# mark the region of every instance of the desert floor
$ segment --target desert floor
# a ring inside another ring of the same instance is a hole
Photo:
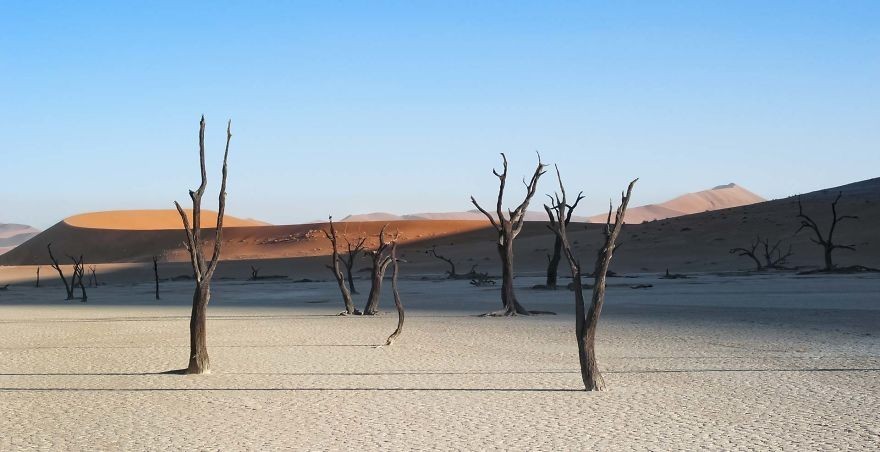
[[[150,284],[109,285],[90,290],[89,303],[64,302],[60,286],[33,288],[19,283],[0,293],[0,449],[222,450],[253,449],[506,449],[529,450],[650,449],[878,449],[880,441],[880,276],[810,277],[778,274],[754,276],[699,275],[687,280],[659,280],[654,276],[613,278],[597,341],[608,392],[582,392],[574,339],[571,292],[530,290],[539,278],[518,278],[520,300],[529,308],[558,311],[559,315],[527,318],[481,318],[474,315],[499,307],[498,288],[474,288],[465,281],[402,281],[402,295],[409,312],[403,335],[392,347],[376,348],[393,329],[397,318],[391,311],[375,318],[335,316],[341,305],[334,283],[215,281],[208,328],[213,373],[202,377],[162,374],[187,364],[190,282],[163,283],[163,301],[153,301]],[[383,309],[392,309],[387,284]],[[654,284],[650,289],[630,289],[630,284]],[[366,281],[359,281],[363,303]]]

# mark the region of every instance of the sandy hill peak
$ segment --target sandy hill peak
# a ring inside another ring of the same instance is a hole
[[[81,228],[120,230],[167,230],[182,229],[182,223],[178,212],[173,209],[159,209],[157,210],[121,210],[86,213],[72,216],[62,221],[68,225]],[[255,220],[237,218],[226,214],[224,220],[224,227],[264,226],[269,224]],[[217,211],[201,210],[201,225],[206,228],[215,228],[217,220]],[[185,209],[190,221],[192,218],[192,209]]]
[[[0,223],[0,255],[23,243],[38,234],[40,230],[24,224],[6,224]]]
[[[404,217],[394,214],[385,212],[372,212],[374,213],[348,215],[341,220],[343,222],[354,222],[377,221],[399,221],[405,219]]]
[[[734,183],[716,186],[710,189],[692,193],[688,193],[659,204],[651,204],[632,208],[627,211],[627,219],[629,223],[639,223],[645,221],[658,220],[692,214],[753,204],[765,201],[765,199]],[[589,218],[590,222],[603,222],[607,219],[605,215],[597,215]]]

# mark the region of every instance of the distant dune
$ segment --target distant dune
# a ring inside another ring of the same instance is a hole
[[[163,209],[161,210],[122,210],[87,213],[73,216],[63,220],[68,225],[81,228],[121,230],[167,230],[182,229],[182,223],[179,213],[173,209]],[[224,225],[230,227],[259,226],[265,226],[270,224],[261,221],[237,218],[226,214],[224,220]],[[216,228],[217,211],[202,210],[201,215],[202,226],[206,228]],[[192,221],[192,209],[186,209],[187,216]]]
[[[663,219],[696,213],[752,204],[765,201],[765,199],[735,184],[731,183],[708,190],[686,194],[660,204],[653,204],[631,208],[628,214],[628,222],[633,223]],[[401,215],[384,212],[350,215],[342,219],[342,221],[394,221],[417,220],[451,220],[486,221],[485,216],[477,210],[473,210],[454,212],[430,212]],[[607,212],[588,217],[575,215],[571,220],[575,222],[582,222],[601,223],[606,221]],[[547,221],[547,215],[543,210],[528,211],[525,216],[525,221]]]
[[[400,221],[405,220],[408,218],[390,213],[382,212],[372,212],[374,213],[350,215],[345,217],[340,221],[347,222],[379,221]]]
[[[765,201],[765,199],[734,183],[715,187],[709,190],[686,194],[660,204],[653,204],[631,208],[627,213],[627,222],[631,224],[664,219],[697,213],[748,205]],[[589,217],[588,222],[606,222],[607,213]]]
[[[39,230],[30,226],[21,224],[4,224],[0,223],[0,255],[25,242],[39,233]]]

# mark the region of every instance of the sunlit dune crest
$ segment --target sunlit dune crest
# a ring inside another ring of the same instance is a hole
[[[179,213],[173,209],[156,209],[154,210],[123,210],[94,212],[75,215],[63,220],[68,225],[81,228],[121,230],[165,230],[182,229],[182,223]],[[224,220],[224,227],[241,227],[270,225],[269,223],[250,219],[241,219],[226,214]],[[216,228],[217,212],[209,210],[201,210],[201,225],[206,228]],[[186,209],[187,216],[192,221],[192,209]]]

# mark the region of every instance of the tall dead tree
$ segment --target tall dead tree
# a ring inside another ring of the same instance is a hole
[[[630,200],[633,187],[638,179],[632,181],[622,197],[612,224],[612,210],[610,206],[604,230],[604,243],[598,251],[593,273],[594,282],[590,306],[586,307],[583,293],[581,265],[574,254],[566,234],[565,215],[565,190],[557,167],[557,174],[561,195],[551,208],[555,213],[557,222],[555,232],[563,241],[563,251],[570,266],[573,280],[575,299],[575,326],[582,380],[587,391],[597,391],[604,390],[605,384],[597,363],[595,351],[595,336],[605,297],[606,277],[613,254],[617,247],[616,242],[624,223],[625,215]]]
[[[546,166],[542,163],[538,154],[538,165],[529,182],[522,181],[526,187],[526,195],[522,203],[513,210],[505,214],[503,210],[503,199],[508,172],[508,164],[505,154],[501,153],[503,161],[503,171],[499,173],[493,169],[493,173],[499,180],[499,188],[496,206],[496,215],[491,214],[487,211],[471,195],[471,201],[476,208],[488,218],[497,233],[497,248],[502,264],[502,310],[489,313],[485,315],[500,316],[527,315],[539,312],[526,310],[518,301],[515,295],[513,282],[514,274],[514,240],[521,231],[524,221],[524,217],[529,204],[535,194],[540,177],[545,173]]]
[[[332,247],[331,264],[326,267],[331,270],[337,282],[344,302],[345,310],[342,314],[347,315],[361,314],[357,311],[353,303],[350,291],[340,267],[340,255],[338,251],[338,236],[331,216],[329,216],[329,231],[323,230],[326,237],[331,243]]]
[[[387,339],[385,345],[390,346],[400,335],[403,329],[405,314],[403,305],[400,297],[398,285],[399,265],[399,259],[397,256],[397,244],[396,241],[391,244],[392,280],[392,289],[395,306],[398,314],[398,322],[395,330]]]
[[[748,248],[738,247],[730,249],[729,252],[731,254],[736,254],[742,257],[747,257],[754,262],[756,267],[755,271],[760,271],[764,269],[763,265],[757,254],[759,245],[760,245],[761,241],[760,237],[757,237],[755,241],[751,243]]]
[[[548,255],[548,263],[545,287],[554,290],[557,288],[558,274],[558,268],[562,255],[562,241],[560,237],[554,234],[554,243],[552,255]],[[582,192],[580,192],[573,204],[569,205],[559,198],[557,193],[555,197],[548,195],[553,205],[563,209],[564,226],[566,227],[570,224],[574,210],[584,197]],[[548,205],[543,205],[548,215],[550,223],[548,227],[552,232],[558,228],[556,215],[556,211]]]
[[[41,266],[37,266],[36,271],[36,277],[35,288],[39,288],[40,286],[40,276]]]
[[[158,256],[152,256],[155,287],[155,299],[160,301],[160,288],[159,284],[158,261]]]
[[[182,221],[186,237],[186,246],[190,256],[196,285],[194,290],[190,326],[190,350],[188,367],[182,371],[188,374],[201,374],[210,372],[210,362],[207,349],[206,336],[206,313],[211,294],[210,288],[212,277],[218,265],[222,243],[223,223],[226,204],[227,164],[231,134],[231,120],[227,126],[227,136],[223,160],[221,185],[219,193],[219,205],[213,251],[210,260],[206,260],[201,226],[201,201],[207,185],[207,174],[205,162],[205,146],[204,142],[205,124],[204,116],[201,117],[199,132],[199,150],[201,181],[198,189],[188,191],[193,204],[191,225],[186,213],[178,202],[174,202]]]
[[[391,242],[387,241],[385,235],[387,224],[382,227],[379,236],[379,244],[377,248],[366,252],[372,263],[371,272],[371,288],[368,297],[367,303],[363,311],[362,315],[374,315],[378,313],[378,309],[380,298],[382,284],[387,267],[391,264],[392,260],[390,253],[391,247],[396,241],[396,236]]]
[[[437,253],[437,245],[432,245],[432,247],[424,252],[444,262],[449,266],[449,270],[447,270],[447,274],[449,279],[455,279],[460,276],[456,273],[456,268],[455,264],[453,260]]]
[[[73,279],[75,275],[72,278],[71,284],[69,284],[59,264],[52,251],[52,244],[51,242],[47,244],[48,253],[52,262],[51,266],[58,272],[59,276],[63,283],[65,287],[67,299],[65,300],[71,300],[74,298],[73,291],[76,287],[72,287]]]
[[[340,255],[340,258],[346,270],[346,278],[348,282],[349,290],[351,294],[359,294],[354,285],[353,270],[357,258],[362,252],[365,247],[366,237],[361,237],[353,244],[347,237],[343,236],[347,246],[347,255]]]
[[[835,265],[833,264],[832,255],[833,251],[837,249],[843,249],[855,251],[855,245],[842,245],[834,242],[834,234],[839,223],[845,220],[857,220],[858,216],[846,215],[838,215],[837,209],[837,205],[842,196],[842,192],[839,192],[835,200],[831,203],[832,219],[827,235],[823,234],[817,222],[803,212],[803,207],[800,198],[798,198],[798,217],[802,224],[796,232],[798,234],[801,230],[808,229],[814,232],[815,238],[809,237],[812,242],[822,247],[824,252],[824,271],[830,271],[834,269]]]

